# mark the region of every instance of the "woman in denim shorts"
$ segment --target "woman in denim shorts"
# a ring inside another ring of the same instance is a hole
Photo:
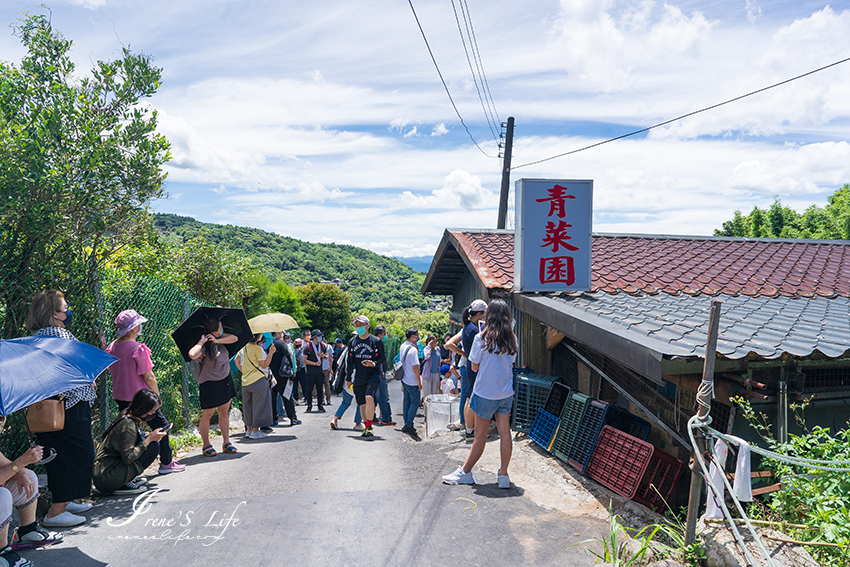
[[[468,359],[471,369],[477,373],[469,405],[475,415],[475,438],[465,463],[451,474],[442,477],[445,484],[475,484],[471,470],[483,454],[491,420],[495,420],[500,438],[501,465],[497,477],[499,488],[510,489],[510,481],[507,470],[512,453],[512,441],[510,433],[510,415],[513,397],[512,367],[518,350],[518,341],[513,331],[511,310],[503,300],[493,300],[486,309],[484,328],[475,337]]]

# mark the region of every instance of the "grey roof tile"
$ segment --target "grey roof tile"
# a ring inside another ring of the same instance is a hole
[[[787,297],[741,296],[694,297],[689,295],[673,296],[667,294],[634,296],[599,291],[561,298],[566,313],[574,310],[587,314],[582,317],[598,317],[600,323],[616,325],[624,337],[631,335],[644,341],[658,342],[657,351],[681,356],[682,348],[696,356],[704,356],[709,310],[712,298],[723,301],[717,352],[729,358],[742,358],[752,353],[765,358],[775,358],[786,352],[795,356],[809,356],[815,349],[830,357],[842,356],[850,347],[850,299],[838,296],[829,299],[820,297],[795,299]]]

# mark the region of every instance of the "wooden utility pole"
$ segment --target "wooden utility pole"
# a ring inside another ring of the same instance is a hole
[[[497,229],[506,229],[506,224],[508,198],[510,183],[510,175],[512,148],[514,125],[514,117],[508,117],[506,127],[507,125],[505,140],[503,166],[499,207],[497,225]]]
[[[713,300],[710,313],[704,367],[701,389],[703,384],[710,384],[712,395],[700,395],[697,414],[700,421],[704,421],[709,415],[711,399],[713,395],[714,373],[719,322],[722,302]],[[700,466],[694,455],[690,460],[691,480],[686,523],[685,542],[686,546],[693,544],[696,538],[696,530],[697,516],[700,506],[703,482]],[[705,454],[707,448],[704,435],[700,433],[694,435],[698,446],[692,450]]]

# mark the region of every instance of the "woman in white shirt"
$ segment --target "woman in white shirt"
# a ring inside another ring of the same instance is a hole
[[[512,367],[518,351],[518,341],[512,327],[512,315],[510,309],[504,301],[494,299],[487,307],[484,317],[485,322],[482,331],[476,335],[468,358],[471,370],[477,373],[469,405],[475,415],[475,438],[465,463],[451,474],[443,477],[443,482],[447,484],[475,484],[471,470],[483,454],[491,420],[495,420],[500,438],[501,465],[498,474],[498,487],[505,489],[511,488],[507,470],[512,453],[512,441],[510,433],[510,415],[513,399],[513,378]]]

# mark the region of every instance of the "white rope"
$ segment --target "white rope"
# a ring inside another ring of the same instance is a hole
[[[771,459],[791,465],[831,472],[850,472],[850,466],[845,468],[822,466],[823,465],[850,465],[850,461],[836,461],[809,459],[779,454],[759,447],[755,445],[750,445],[751,451]],[[725,435],[706,425],[705,428],[712,436],[722,439],[726,442],[731,444],[740,445],[740,441],[736,438]]]
[[[725,499],[719,498],[719,488],[715,486],[711,478],[708,468],[694,437],[694,429],[700,427],[706,427],[711,420],[710,416],[704,421],[708,423],[703,423],[698,416],[693,416],[688,423],[688,434],[693,448],[694,456],[700,466],[706,484],[713,492],[720,504],[724,519],[731,528],[735,539],[742,551],[749,565],[756,565],[755,559],[749,551],[726,504]],[[776,567],[752,525],[749,521],[740,503],[735,496],[731,486],[728,486],[732,498],[748,529],[754,538],[771,567]],[[723,474],[725,485],[730,484]]]

